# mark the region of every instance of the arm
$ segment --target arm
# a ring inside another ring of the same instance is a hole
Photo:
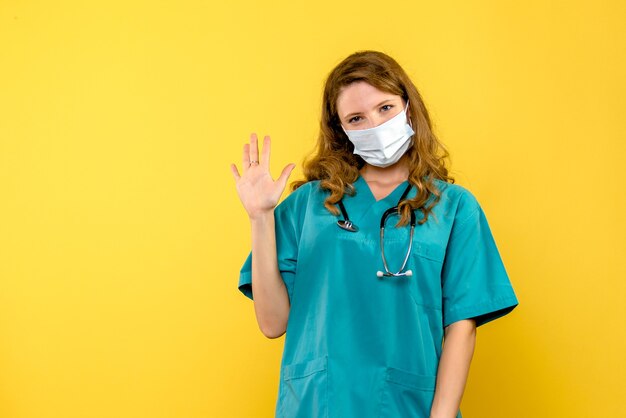
[[[243,146],[242,166],[243,174],[240,175],[235,165],[231,164],[231,170],[236,183],[238,195],[248,214],[251,223],[252,247],[252,289],[255,312],[259,327],[263,334],[269,338],[277,338],[285,333],[290,306],[288,293],[279,271],[277,256],[274,210],[285,187],[288,178],[295,165],[291,163],[285,167],[278,179],[274,181],[269,173],[270,153],[270,137],[265,135],[262,157],[259,162],[258,139],[256,135],[252,133],[250,143]]]
[[[273,210],[250,219],[252,230],[252,289],[254,297],[254,308],[258,324],[263,334],[269,338],[276,338],[281,336],[285,333],[290,307],[287,291],[278,268],[276,245],[274,212]]]
[[[473,319],[456,321],[445,328],[444,345],[438,368],[435,394],[429,418],[455,418],[459,409],[466,382],[475,345],[476,331],[476,325]]]

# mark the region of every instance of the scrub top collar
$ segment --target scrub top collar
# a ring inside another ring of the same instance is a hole
[[[407,179],[401,183],[390,193],[385,197],[377,201],[368,184],[360,174],[354,184],[358,194],[360,190],[362,194],[361,198],[366,200],[370,205],[383,205],[391,207],[397,205],[398,201],[407,185],[410,183]],[[409,192],[409,196],[412,194]]]

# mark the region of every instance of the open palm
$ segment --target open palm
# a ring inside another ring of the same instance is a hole
[[[296,164],[291,163],[285,166],[277,180],[273,179],[269,171],[271,144],[270,135],[265,135],[261,157],[259,160],[258,138],[254,132],[250,139],[250,143],[243,146],[242,167],[243,174],[240,174],[235,164],[231,164],[231,170],[236,182],[236,186],[239,197],[250,218],[254,218],[270,211],[276,206],[286,186],[287,181]]]

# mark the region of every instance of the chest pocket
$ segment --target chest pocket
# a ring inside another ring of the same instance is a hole
[[[413,272],[412,276],[407,278],[410,283],[410,292],[416,304],[432,309],[441,310],[442,304],[441,275],[445,253],[445,245],[439,242],[431,229],[416,225],[411,245],[411,251],[405,269]],[[410,226],[396,228],[390,221],[385,229],[384,242],[385,256],[390,271],[396,273],[403,263],[409,248]]]

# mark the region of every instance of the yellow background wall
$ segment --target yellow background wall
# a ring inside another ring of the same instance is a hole
[[[241,146],[253,132],[272,135],[274,174],[289,162],[298,162],[312,149],[317,131],[322,84],[327,73],[346,55],[361,49],[377,49],[392,55],[409,72],[425,99],[440,138],[452,151],[452,175],[475,194],[485,210],[521,305],[513,313],[479,329],[477,346],[461,408],[465,418],[614,417],[623,415],[626,338],[624,332],[626,276],[625,168],[626,112],[624,1],[478,1],[244,2],[160,1],[56,2],[4,0],[0,2],[0,418],[142,418],[273,417],[283,339],[268,340],[258,331],[252,303],[237,290],[238,272],[250,246],[249,224],[236,194],[228,164],[240,161]],[[302,175],[298,166],[290,181]]]

